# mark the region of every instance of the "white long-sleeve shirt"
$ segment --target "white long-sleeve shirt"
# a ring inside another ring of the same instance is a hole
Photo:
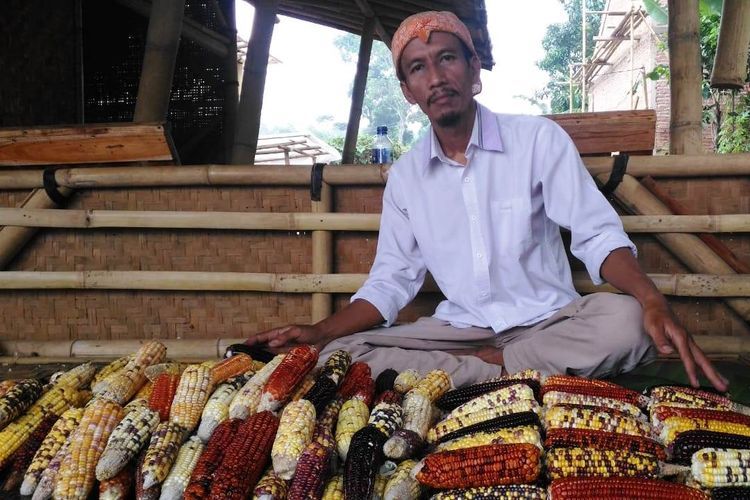
[[[571,253],[584,262],[594,284],[601,284],[600,266],[611,251],[623,247],[636,248],[624,232],[619,217],[594,184],[569,136],[553,121],[539,117],[495,114],[479,104],[464,166],[446,157],[432,129],[391,167],[383,197],[383,207],[376,257],[367,281],[351,300],[364,299],[377,308],[389,326],[395,321],[399,310],[410,302],[422,286],[427,269],[447,299],[441,302],[433,315],[458,327],[473,326],[492,328],[496,332],[541,321],[579,296],[573,286],[570,268],[560,234],[560,226],[571,230]]]

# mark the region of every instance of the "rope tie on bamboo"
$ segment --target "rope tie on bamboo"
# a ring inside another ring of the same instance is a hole
[[[321,201],[321,194],[323,182],[323,169],[326,164],[324,163],[315,163],[312,168],[311,171],[310,196],[312,201]]]
[[[58,189],[59,186],[55,178],[55,168],[49,167],[43,171],[43,187],[49,199],[59,206],[62,206],[66,203],[67,199]]]
[[[621,153],[614,156],[614,163],[609,177],[607,181],[600,189],[600,190],[606,197],[612,194],[622,181],[626,172],[629,158],[629,155],[625,153]]]

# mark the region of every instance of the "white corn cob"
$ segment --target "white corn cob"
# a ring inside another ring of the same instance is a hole
[[[129,462],[133,459],[148,442],[153,431],[159,423],[159,414],[146,408],[141,410],[128,413],[112,432],[106,447],[96,466],[96,477],[100,482],[113,477]]]
[[[229,406],[242,386],[250,379],[251,375],[247,374],[231,378],[219,385],[207,402],[203,410],[200,423],[198,428],[197,435],[203,442],[207,442],[217,426],[229,417]]]
[[[230,404],[229,413],[230,418],[236,418],[245,419],[256,412],[261,398],[263,388],[268,379],[284,358],[284,355],[277,355],[268,363],[255,373],[237,393]]]
[[[162,486],[160,500],[177,500],[181,499],[186,488],[192,473],[204,448],[203,442],[196,436],[192,436],[187,442],[182,445],[178,453],[176,460]]]

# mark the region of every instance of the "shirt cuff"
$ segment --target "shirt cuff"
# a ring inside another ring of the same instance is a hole
[[[350,298],[350,303],[358,299],[367,301],[374,306],[385,320],[383,326],[390,327],[396,320],[398,315],[399,309],[392,301],[374,292],[366,290],[360,290]]]
[[[612,251],[621,248],[629,248],[635,258],[637,258],[637,248],[629,238],[623,234],[611,233],[606,233],[599,236],[596,241],[591,243],[591,248],[587,251],[588,257],[585,261],[586,268],[594,285],[600,286],[605,282],[600,273],[602,264]]]

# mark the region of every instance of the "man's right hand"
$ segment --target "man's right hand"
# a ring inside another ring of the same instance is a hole
[[[288,325],[267,330],[247,339],[245,343],[249,345],[265,344],[272,352],[284,352],[296,346],[304,344],[314,345],[320,350],[331,340],[326,338],[314,325]]]

